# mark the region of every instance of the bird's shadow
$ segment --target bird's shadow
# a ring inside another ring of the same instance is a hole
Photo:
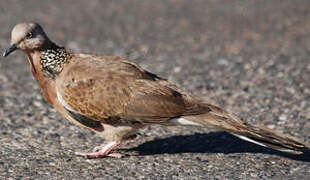
[[[212,132],[205,134],[199,134],[176,136],[160,139],[156,139],[152,141],[146,142],[134,148],[126,150],[129,151],[135,151],[141,156],[145,155],[164,154],[189,153],[222,153],[226,154],[241,153],[254,153],[271,154],[280,156],[299,161],[310,162],[310,149],[305,149],[304,153],[299,155],[294,155],[273,150],[268,148],[262,147],[257,145],[240,139],[228,133],[224,132]]]

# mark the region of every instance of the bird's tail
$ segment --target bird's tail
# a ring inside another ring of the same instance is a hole
[[[247,124],[246,122],[233,115],[232,115],[221,109],[215,106],[207,104],[210,111],[203,114],[191,116],[185,116],[174,121],[176,123],[182,125],[196,125],[205,126],[222,130],[226,131],[242,139],[262,146],[271,148],[280,151],[293,154],[302,154],[306,147],[304,143],[297,139],[288,135],[282,134],[264,126],[255,126]]]

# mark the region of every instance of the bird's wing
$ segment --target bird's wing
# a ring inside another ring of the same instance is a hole
[[[200,108],[190,106],[188,102],[185,100],[184,95],[170,85],[166,80],[146,71],[134,64],[129,62],[120,60],[115,57],[93,56],[90,58],[76,58],[60,76],[56,81],[58,99],[67,110],[77,119],[87,118],[87,123],[92,126],[96,127],[96,121],[99,122],[114,125],[131,124],[138,123],[142,124],[153,123],[164,123],[169,119],[181,116],[191,109],[198,109]],[[192,113],[196,110],[190,110]],[[90,123],[90,120],[95,121]]]
[[[165,80],[160,80],[152,81],[141,79],[135,81],[131,84],[130,89],[132,89],[132,97],[128,103],[122,116],[129,120],[131,119],[140,121],[144,123],[170,124],[170,119],[178,118],[182,116],[195,115],[205,113],[209,111],[209,108],[203,103],[195,99],[172,84]]]

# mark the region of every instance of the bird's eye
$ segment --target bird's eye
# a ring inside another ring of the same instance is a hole
[[[31,39],[33,36],[31,32],[29,32],[28,34],[27,32],[26,39]]]

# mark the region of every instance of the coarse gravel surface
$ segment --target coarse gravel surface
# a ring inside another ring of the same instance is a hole
[[[75,52],[91,52],[118,55],[137,63],[143,67],[168,79],[189,91],[199,95],[211,103],[222,107],[251,123],[262,124],[281,132],[296,136],[310,145],[310,0],[273,0],[265,1],[243,0],[159,0],[155,1],[137,0],[90,1],[78,0],[57,1],[53,0],[40,1],[32,0],[0,1],[0,49],[2,53],[9,44],[11,30],[15,24],[25,21],[36,21],[42,25],[51,39]],[[310,153],[302,156],[292,156],[248,143],[226,133],[203,128],[191,127],[173,127],[151,126],[141,131],[137,139],[123,144],[117,151],[127,155],[123,159],[105,158],[88,160],[74,155],[73,151],[88,151],[104,141],[91,132],[72,125],[43,100],[39,87],[30,73],[29,66],[23,53],[17,52],[6,58],[0,57],[0,179],[220,179],[310,179]]]

